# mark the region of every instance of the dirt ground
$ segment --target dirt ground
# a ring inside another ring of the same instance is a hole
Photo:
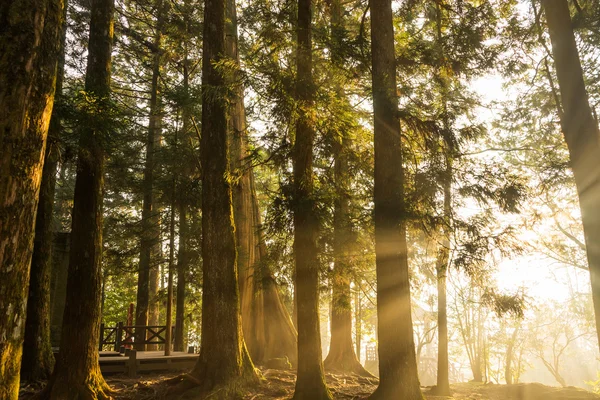
[[[502,385],[466,383],[452,385],[453,397],[431,396],[427,394],[428,388],[422,388],[427,400],[445,400],[450,399],[467,400],[600,400],[600,396],[585,390],[573,387],[562,388],[551,387],[536,383],[530,383],[511,385]],[[173,398],[166,393],[172,386],[168,381],[180,374],[166,373],[158,375],[142,375],[135,379],[122,376],[108,376],[107,381],[115,391],[115,400],[161,400]],[[292,371],[272,370],[261,370],[264,380],[262,384],[244,395],[243,400],[277,400],[290,399],[293,393],[295,380],[295,375]],[[375,389],[377,385],[377,380],[351,375],[328,374],[326,377],[328,385],[334,395],[334,399],[355,400],[366,399]],[[20,398],[24,400],[31,398],[33,393],[40,388],[29,386],[22,389]]]

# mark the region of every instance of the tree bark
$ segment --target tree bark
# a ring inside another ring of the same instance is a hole
[[[379,371],[381,383],[370,398],[375,399],[401,398],[405,400],[422,399],[418,377],[412,324],[409,273],[408,268],[404,198],[403,160],[396,88],[396,71],[391,0],[370,0],[371,19],[372,75],[374,116],[374,146],[375,156],[374,201],[375,244],[376,258]]]
[[[336,137],[341,137],[340,141],[335,143],[333,147],[335,190],[334,213],[334,268],[331,275],[332,291],[331,338],[329,352],[324,362],[325,369],[354,373],[364,376],[373,377],[360,363],[354,350],[352,338],[351,274],[352,265],[350,263],[352,249],[355,244],[355,236],[352,231],[352,224],[350,212],[351,196],[350,192],[351,180],[349,169],[349,156],[351,141],[349,134],[345,129],[350,128],[342,125],[341,131],[337,133]],[[344,62],[343,55],[339,51],[343,45],[343,6],[339,0],[331,0],[329,4],[331,19],[331,32],[333,45],[331,47],[332,67],[342,69]],[[339,82],[335,88],[336,96],[339,101],[346,101],[342,86]]]
[[[598,342],[600,348],[600,214],[598,207],[600,196],[600,164],[598,160],[600,149],[598,126],[591,109],[584,81],[582,69],[574,34],[567,0],[542,0],[542,5],[545,11],[548,29],[552,45],[552,51],[559,85],[562,107],[561,126],[569,151],[571,165],[579,198],[590,274]]]
[[[98,362],[98,353],[101,297],[102,213],[104,174],[104,146],[110,127],[110,80],[114,14],[114,0],[92,0],[85,89],[87,95],[95,100],[89,107],[94,107],[82,122],[80,137],[75,188],[66,301],[63,320],[60,350],[54,372],[42,396],[51,399],[79,398],[94,399],[110,399],[110,391],[101,374]]]
[[[312,0],[298,0],[296,100],[298,104],[298,118],[296,122],[296,136],[292,152],[294,195],[294,253],[295,257],[298,342],[298,360],[297,377],[294,396],[295,400],[309,399],[313,400],[333,399],[325,383],[321,347],[319,312],[319,270],[317,240],[319,229],[319,222],[316,216],[316,206],[314,198],[313,153],[315,130],[313,123],[314,84],[312,74]]]
[[[373,376],[360,363],[354,350],[352,339],[352,328],[351,283],[351,266],[349,261],[351,257],[351,250],[354,239],[350,213],[350,182],[348,153],[351,140],[344,135],[341,142],[334,145],[334,169],[336,194],[334,203],[334,268],[332,272],[332,296],[331,339],[329,353],[324,362],[325,368],[336,371],[354,373],[364,376]]]
[[[152,325],[158,325],[158,306],[157,297],[159,289],[159,267],[161,255],[160,246],[160,213],[156,205],[155,197],[155,171],[156,167],[155,156],[160,144],[162,117],[161,113],[159,80],[161,71],[161,51],[163,16],[163,0],[157,0],[157,8],[158,12],[156,32],[154,40],[154,49],[153,60],[149,121],[146,145],[146,154],[144,170],[143,191],[142,223],[140,259],[139,266],[135,324],[139,326]],[[136,331],[136,346],[137,351],[150,350],[156,350],[156,345],[145,345],[141,343],[145,338],[146,330]]]
[[[257,383],[257,376],[245,345],[242,332],[240,311],[238,277],[236,258],[235,229],[232,212],[232,193],[229,178],[230,171],[228,157],[228,110],[227,87],[231,83],[215,65],[224,59],[226,52],[226,0],[205,0],[202,72],[202,92],[203,96],[201,150],[202,176],[202,255],[203,261],[202,324],[201,347],[199,359],[191,374],[200,384],[200,392],[206,394],[218,388],[214,393],[219,398],[229,398],[241,388],[249,384]]]
[[[2,149],[0,162],[0,339],[0,399],[16,400],[18,395],[30,268],[34,235],[34,229],[45,151],[46,140],[54,98],[56,72],[62,24],[63,4],[62,0],[16,0],[0,3],[0,145]]]
[[[175,324],[174,351],[185,351],[185,336],[184,332],[185,326],[184,322],[185,314],[185,300],[186,276],[188,267],[187,256],[188,225],[187,218],[187,209],[185,203],[181,202],[179,205],[179,244],[177,266],[176,309]]]
[[[48,133],[36,219],[34,245],[31,264],[29,289],[21,371],[21,380],[31,382],[48,379],[52,372],[54,361],[50,337],[50,309],[51,259],[53,238],[52,225],[53,207],[59,151],[58,145],[62,128],[59,114],[55,106],[52,112]],[[56,81],[55,100],[61,97],[65,61],[64,52],[66,37],[66,13],[67,7],[65,3],[63,7],[60,48],[58,54],[58,64]]]
[[[292,364],[296,364],[296,333],[290,318],[289,314],[281,302],[274,279],[267,266],[260,264],[266,255],[266,250],[262,236],[260,213],[255,193],[253,172],[249,158],[245,111],[243,99],[243,86],[237,85],[235,98],[231,105],[229,133],[231,154],[230,161],[232,172],[236,178],[232,187],[237,246],[242,323],[245,340],[251,357],[254,362],[260,364],[274,358],[288,358]],[[227,28],[227,56],[239,64],[236,5],[234,0],[227,0],[228,23]]]

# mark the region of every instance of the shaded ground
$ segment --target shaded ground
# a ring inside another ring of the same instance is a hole
[[[563,388],[551,387],[536,383],[531,383],[512,385],[487,385],[470,383],[452,385],[453,397],[427,396],[427,389],[423,389],[427,400],[445,400],[449,399],[466,400],[600,400],[600,396],[579,388],[571,387]],[[128,378],[124,376],[112,376],[107,378],[108,383],[115,389],[115,400],[160,400],[173,398],[166,393],[172,385],[168,381],[180,375],[176,373],[165,373],[158,375],[143,375],[137,378]],[[274,370],[269,369],[261,371],[265,380],[261,386],[256,388],[245,395],[243,400],[276,400],[290,399],[293,393],[295,381],[295,374],[291,371]],[[360,400],[365,399],[377,387],[377,380],[351,375],[327,374],[327,382],[336,399],[351,399]],[[29,386],[22,389],[20,399],[28,399],[41,386]]]

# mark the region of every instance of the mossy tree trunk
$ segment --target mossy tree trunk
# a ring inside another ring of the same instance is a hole
[[[201,347],[199,359],[191,374],[199,382],[201,395],[214,392],[216,398],[229,398],[242,387],[257,382],[257,376],[243,340],[240,311],[238,277],[236,254],[235,231],[232,211],[232,192],[229,180],[228,139],[228,117],[229,111],[227,95],[229,82],[223,70],[215,65],[226,56],[226,0],[205,0],[202,73],[202,92],[203,96],[201,150],[202,176],[202,255],[203,261],[202,324]]]
[[[151,89],[150,87],[149,122],[146,144],[146,152],[144,169],[143,188],[142,223],[140,258],[139,266],[135,324],[141,326],[158,324],[158,305],[157,298],[159,287],[159,267],[161,255],[160,246],[160,214],[156,202],[155,176],[156,164],[155,157],[160,145],[162,114],[160,102],[160,94],[161,52],[163,15],[163,0],[157,0],[157,7],[158,11],[156,33],[154,39]],[[142,344],[146,330],[140,330],[135,333],[137,342],[135,346],[137,350],[142,351],[146,349],[155,350],[157,345],[147,345]]]
[[[238,83],[235,89],[235,98],[231,103],[229,126],[230,152],[230,165],[235,178],[233,188],[233,204],[236,232],[242,323],[245,342],[253,362],[260,364],[274,358],[288,358],[294,365],[296,361],[296,333],[289,314],[281,302],[277,288],[268,267],[260,264],[266,255],[266,250],[262,236],[260,214],[254,186],[254,178],[249,157],[245,110],[243,99],[243,87]],[[227,56],[239,64],[236,5],[235,0],[227,0],[227,31],[226,35]]]
[[[21,371],[21,381],[28,381],[46,380],[50,377],[54,364],[54,359],[50,337],[50,317],[51,313],[50,302],[51,267],[51,258],[53,238],[52,229],[54,195],[55,191],[57,166],[59,158],[59,143],[62,129],[58,107],[54,107],[51,116],[39,197],[35,228],[35,235],[33,252],[31,264],[29,289]],[[64,72],[66,32],[66,13],[67,7],[64,3],[63,8],[61,35],[56,83],[56,92],[55,99],[60,99]]]
[[[406,400],[422,399],[418,377],[412,323],[406,233],[403,160],[397,95],[393,24],[391,0],[370,0],[371,19],[372,78],[374,113],[374,145],[375,157],[374,190],[374,217],[377,285],[378,343],[380,383],[371,399],[389,399],[396,398]]]
[[[598,205],[600,204],[600,164],[597,159],[600,152],[600,140],[597,123],[590,107],[574,33],[567,0],[542,0],[551,41],[555,67],[559,85],[562,108],[560,117],[562,130],[569,150],[571,165],[579,197],[591,283],[598,342],[600,347],[600,213]]]
[[[0,339],[0,399],[16,400],[18,395],[30,267],[34,235],[34,229],[45,151],[46,139],[54,100],[55,82],[64,4],[61,0],[15,0],[0,3],[0,147],[2,151],[0,155]]]
[[[294,399],[299,400],[306,399],[317,400],[333,398],[325,383],[322,358],[319,313],[319,269],[317,239],[319,232],[319,222],[316,215],[316,206],[314,196],[313,153],[315,132],[313,111],[314,95],[314,86],[312,74],[312,0],[298,0],[296,97],[298,112],[295,141],[292,152],[294,193],[293,198],[294,227],[295,291],[297,314],[298,344],[298,365]]]
[[[50,399],[110,399],[110,391],[101,374],[98,362],[98,353],[101,297],[102,211],[104,177],[105,145],[110,128],[110,87],[111,55],[113,36],[114,0],[92,0],[85,88],[87,95],[94,100],[89,103],[86,118],[81,125],[73,210],[68,280],[60,349],[54,372],[42,397]]]

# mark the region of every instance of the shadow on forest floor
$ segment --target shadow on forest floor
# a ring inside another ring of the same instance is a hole
[[[512,385],[498,385],[490,384],[463,383],[452,385],[453,397],[431,396],[427,395],[428,388],[423,390],[427,400],[444,400],[448,399],[467,400],[600,400],[600,396],[579,388],[571,387],[563,388],[551,387],[536,383],[527,383]],[[161,400],[173,398],[166,393],[171,386],[169,381],[181,374],[173,373],[165,373],[158,375],[142,375],[137,378],[130,378],[120,375],[106,377],[107,381],[115,391],[115,400]],[[242,399],[249,400],[277,400],[290,399],[294,391],[295,375],[292,371],[276,370],[269,369],[261,371],[265,380],[261,385],[248,392]],[[359,400],[366,399],[375,389],[377,385],[377,379],[364,378],[357,375],[344,375],[328,373],[326,379],[335,399],[352,399]],[[29,399],[35,387],[22,390],[21,400]]]

